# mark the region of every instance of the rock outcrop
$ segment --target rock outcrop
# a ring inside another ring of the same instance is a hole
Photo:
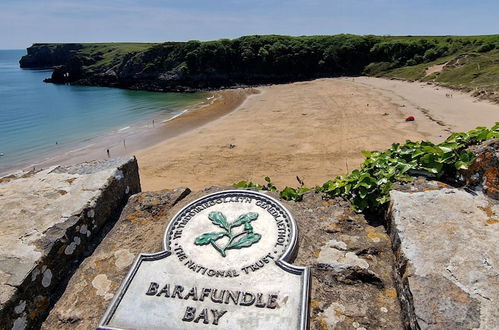
[[[388,215],[393,247],[395,251],[398,289],[404,317],[404,327],[409,329],[496,329],[499,318],[499,258],[497,246],[499,235],[499,203],[481,193],[472,193],[440,184],[417,181],[391,192],[391,202]]]
[[[296,219],[299,229],[299,249],[295,264],[309,266],[312,271],[312,280],[310,310],[310,329],[402,329],[400,308],[393,278],[393,264],[394,260],[390,242],[380,219],[367,219],[363,215],[355,213],[348,202],[338,199],[326,201],[322,199],[322,195],[317,193],[307,193],[302,202],[283,202],[290,210]]]
[[[470,167],[470,168],[462,172],[466,184],[470,187],[483,192],[490,197],[495,199],[499,199],[499,139],[493,139],[480,145],[471,147],[470,150],[475,154],[477,158]]]
[[[392,277],[393,258],[389,237],[382,226],[369,223],[363,216],[354,213],[347,203],[339,200],[323,201],[320,194],[308,193],[302,202],[281,202],[290,209],[299,227],[299,251],[293,264],[311,266],[312,273],[310,329],[398,329],[402,326],[397,295]],[[223,189],[214,187],[207,190],[191,193],[185,188],[167,191],[141,193],[131,197],[118,222],[91,256],[85,260],[70,281],[64,294],[52,310],[42,329],[86,329],[95,328],[138,253],[150,253],[162,250],[162,238],[168,222],[181,207],[202,196]]]
[[[135,158],[120,158],[102,161],[95,161],[67,167],[54,167],[35,173],[24,173],[0,179],[0,243],[0,328],[13,329],[32,328],[45,318],[51,306],[83,257],[92,252],[110,226],[116,221],[129,196],[140,191],[137,162]]]
[[[81,44],[35,44],[27,49],[27,54],[20,59],[20,64],[21,68],[52,68],[66,64],[69,58],[73,56],[75,52],[83,47]]]

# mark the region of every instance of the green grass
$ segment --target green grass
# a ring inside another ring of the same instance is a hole
[[[227,75],[237,73],[241,76],[291,76],[312,78],[319,76],[352,75],[362,74],[413,80],[430,81],[451,87],[472,91],[499,102],[499,35],[467,36],[359,36],[343,34],[332,36],[307,36],[297,37],[270,35],[246,36],[232,40],[224,39],[206,42],[130,43],[92,43],[80,44],[81,48],[74,51],[78,56],[89,73],[102,73],[128,62],[130,70],[140,72],[159,72],[201,74],[209,75],[214,72]],[[429,75],[424,72],[433,65],[447,63],[442,71]],[[62,44],[41,44],[54,49]],[[132,57],[132,61],[123,61],[126,56]]]
[[[384,77],[390,77],[402,79],[416,80],[420,80],[420,79],[424,80],[425,76],[426,69],[430,67],[435,65],[439,65],[445,63],[454,58],[454,56],[448,56],[437,59],[431,62],[418,64],[413,66],[406,66],[394,69],[389,70],[381,73],[377,76]]]
[[[472,88],[484,88],[499,87],[499,50],[494,50],[486,53],[477,53],[465,54],[462,58],[456,59],[447,66],[435,80],[435,81],[460,86]]]
[[[499,102],[499,49],[481,53],[475,52],[458,54],[441,58],[428,63],[424,63],[412,66],[407,66],[385,71],[378,75],[382,77],[394,77],[394,78],[435,82],[448,87],[463,89],[469,91],[477,90],[486,92],[492,101]],[[433,65],[447,63],[441,72],[425,76],[425,70]]]
[[[96,68],[108,66],[113,66],[114,63],[120,63],[122,59],[125,55],[129,53],[133,53],[143,51],[157,45],[157,43],[83,43],[83,48],[77,52],[85,56],[92,56],[99,55],[103,58],[88,68]]]

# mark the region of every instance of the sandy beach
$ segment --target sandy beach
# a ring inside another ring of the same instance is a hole
[[[499,118],[499,105],[479,100],[464,93],[424,83],[364,77],[350,78],[332,78],[286,84],[224,90],[207,93],[205,101],[189,109],[181,115],[171,120],[157,120],[154,128],[151,123],[138,125],[133,129],[115,132],[95,139],[80,148],[57,154],[30,166],[25,169],[40,169],[55,165],[65,165],[96,159],[107,159],[106,149],[110,150],[110,157],[135,155],[139,163],[142,189],[146,191],[158,190],[183,186],[198,190],[213,185],[229,185],[244,180],[263,183],[266,175],[279,187],[298,185],[297,176],[308,186],[319,185],[336,176],[345,174],[358,167],[363,160],[361,150],[382,150],[397,142],[403,142],[407,139],[440,142],[452,132],[469,130],[478,126],[492,126]],[[405,122],[407,116],[415,116],[415,121]]]
[[[269,176],[278,187],[298,185],[297,175],[309,186],[321,184],[329,179],[355,169],[363,159],[360,150],[383,150],[395,142],[403,142],[407,139],[440,142],[453,131],[465,131],[480,125],[490,126],[499,119],[499,106],[491,103],[480,101],[466,94],[425,84],[365,77],[352,78],[335,78],[260,87],[256,95],[253,90],[242,89],[225,91],[219,97],[227,97],[226,101],[220,100],[211,108],[201,109],[172,121],[170,130],[179,125],[185,127],[162,142],[136,152],[139,164],[143,190],[156,190],[181,186],[198,189],[213,185],[230,185],[243,179],[262,183],[265,176]],[[406,116],[413,116],[417,119],[412,122],[405,122]],[[190,126],[199,118],[205,118],[196,125]],[[220,105],[221,113],[215,113]]]

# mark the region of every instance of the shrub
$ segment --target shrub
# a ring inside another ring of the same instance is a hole
[[[487,52],[492,50],[497,47],[496,46],[496,45],[492,43],[485,43],[476,50],[479,52]]]

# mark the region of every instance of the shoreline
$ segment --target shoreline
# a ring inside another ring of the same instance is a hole
[[[131,123],[129,126],[123,127],[83,141],[64,150],[59,151],[49,155],[44,159],[32,162],[27,165],[14,166],[0,172],[0,177],[7,177],[22,172],[36,171],[57,165],[68,165],[86,161],[109,158],[106,153],[107,148],[110,152],[110,158],[128,156],[132,156],[135,152],[152,146],[201,126],[230,112],[243,102],[246,96],[256,92],[256,89],[232,89],[206,93],[206,99],[187,108],[172,117],[165,115],[154,117],[155,124],[152,128],[152,122],[147,123],[143,121]]]
[[[464,131],[480,126],[490,126],[499,120],[499,106],[456,91],[422,83],[367,77],[326,78],[288,84],[270,85],[253,88],[227,89],[207,94],[205,101],[189,108],[170,119],[160,120],[154,129],[147,127],[134,133],[124,127],[111,134],[115,144],[99,144],[81,148],[35,164],[37,169],[57,165],[66,165],[90,160],[107,158],[105,145],[110,148],[110,157],[137,156],[143,191],[148,191],[185,186],[194,189],[201,189],[211,185],[229,185],[242,180],[262,183],[265,176],[270,176],[274,184],[280,187],[298,185],[297,176],[308,186],[319,185],[328,180],[351,171],[363,161],[362,150],[382,150],[397,142],[402,143],[407,139],[440,142],[453,131]],[[405,122],[405,118],[411,115],[416,117],[415,122]],[[449,91],[455,92],[453,98],[445,97]],[[120,143],[126,138],[126,147]]]

